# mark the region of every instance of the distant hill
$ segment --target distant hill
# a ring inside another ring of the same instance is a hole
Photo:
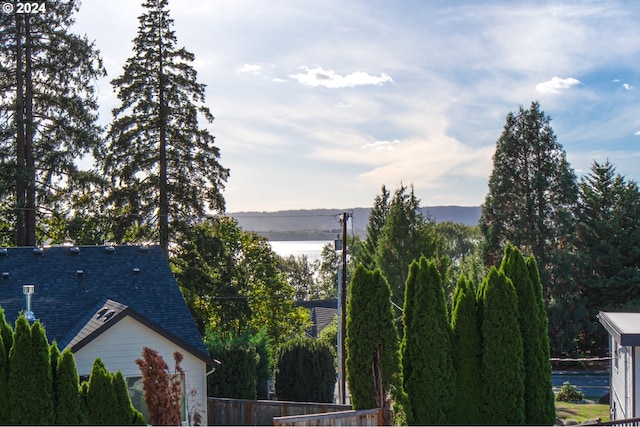
[[[331,240],[341,233],[341,225],[339,221],[343,212],[352,212],[353,220],[348,223],[348,232],[362,237],[366,235],[366,229],[371,208],[355,208],[353,209],[328,209],[288,210],[272,212],[244,212],[228,213],[229,216],[235,218],[244,230],[253,231],[267,237],[272,240]],[[424,207],[422,213],[429,216],[437,222],[449,221],[469,225],[477,225],[481,212],[481,207],[442,206]]]

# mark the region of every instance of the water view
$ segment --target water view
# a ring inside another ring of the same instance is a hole
[[[274,252],[283,257],[287,257],[291,255],[298,257],[306,255],[309,260],[321,259],[322,250],[325,244],[330,243],[333,247],[334,241],[269,241]]]

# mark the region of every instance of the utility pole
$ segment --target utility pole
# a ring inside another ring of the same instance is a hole
[[[340,220],[342,227],[342,267],[340,276],[339,293],[340,322],[339,335],[340,341],[338,347],[340,349],[339,356],[340,360],[339,367],[339,395],[341,404],[346,404],[346,368],[345,364],[346,356],[345,344],[346,330],[346,305],[347,283],[347,221],[351,214],[344,212]]]

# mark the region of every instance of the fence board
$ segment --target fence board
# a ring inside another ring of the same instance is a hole
[[[326,403],[313,403],[265,400],[250,400],[219,398],[208,398],[208,425],[273,425],[273,418],[278,417],[293,416],[322,413],[351,410],[351,405],[339,405]]]

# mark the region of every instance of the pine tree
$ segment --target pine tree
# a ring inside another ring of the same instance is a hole
[[[391,291],[388,283],[379,270],[369,271],[360,264],[356,269],[350,282],[347,309],[346,342],[346,375],[352,402],[354,409],[383,408],[383,424],[390,425],[392,421],[392,403],[395,417],[402,416],[403,406],[406,398],[402,389],[402,369],[400,363],[398,335],[395,323],[395,317],[391,304]]]
[[[496,144],[496,149],[493,159],[493,168],[489,181],[489,192],[482,207],[482,213],[479,224],[485,240],[485,260],[488,265],[497,265],[501,258],[504,245],[509,241],[527,255],[534,255],[540,264],[543,287],[550,315],[551,334],[554,338],[552,346],[556,352],[571,350],[579,329],[574,321],[581,314],[575,312],[573,307],[579,307],[575,283],[572,276],[574,258],[572,253],[575,220],[573,213],[577,200],[576,178],[550,125],[550,118],[541,111],[539,102],[533,102],[527,111],[521,107],[517,113],[508,113],[502,134]]]
[[[537,316],[536,321],[538,334],[537,339],[540,352],[536,355],[539,359],[538,366],[541,367],[540,378],[540,382],[536,385],[541,390],[535,394],[541,399],[540,409],[541,411],[538,423],[541,425],[552,425],[556,421],[555,398],[552,382],[552,368],[550,360],[550,349],[548,324],[539,272],[535,257],[531,256],[526,259],[526,263],[530,279],[532,282]]]
[[[482,378],[481,373],[482,361],[481,357],[482,345],[475,291],[470,281],[461,275],[458,279],[454,297],[452,316],[451,320],[452,330],[453,366],[456,373],[456,385],[454,390],[450,423],[458,425],[482,425]]]
[[[3,172],[0,177],[11,191],[0,191],[0,206],[5,202],[10,208],[11,219],[15,224],[17,246],[32,246],[36,244],[36,221],[45,209],[60,215],[69,209],[81,174],[75,162],[78,157],[96,150],[101,145],[100,130],[96,123],[98,109],[92,81],[105,74],[98,51],[87,38],[71,33],[69,29],[74,21],[73,15],[79,10],[79,0],[46,2],[46,12],[32,14],[4,13],[0,15],[0,64],[0,111],[12,112],[4,120],[0,120],[0,153],[8,153],[8,161],[3,164]]]
[[[407,420],[409,424],[425,425],[430,424],[448,424],[456,375],[453,369],[451,335],[442,280],[434,262],[421,256],[415,284],[408,280],[403,314],[404,334],[402,350],[404,389],[408,396],[410,409],[407,413]],[[410,268],[410,277],[415,271],[414,262]]]
[[[484,403],[483,408],[483,423],[491,425],[519,425],[525,423],[523,345],[518,318],[518,298],[512,281],[494,267],[491,267],[479,290],[481,296],[482,312],[482,375]]]
[[[55,404],[55,425],[79,425],[81,420],[80,416],[81,406],[81,399],[78,374],[74,356],[70,349],[65,349],[58,358],[56,373],[56,379],[54,384]]]
[[[86,419],[89,425],[113,425],[113,410],[117,405],[117,400],[112,380],[112,374],[108,371],[100,358],[94,360],[91,372],[86,393]]]
[[[423,255],[430,258],[440,256],[441,241],[435,230],[435,226],[432,220],[423,216],[420,207],[420,201],[415,195],[412,186],[409,192],[407,187],[401,185],[395,193],[389,205],[389,211],[377,242],[375,261],[376,268],[380,269],[392,289],[392,301],[400,307],[404,302],[404,292],[409,266],[413,260],[417,260]],[[438,264],[439,271],[444,275],[448,266],[447,260],[439,259]]]
[[[358,248],[356,257],[357,261],[367,268],[371,270],[376,268],[375,258],[377,250],[378,241],[380,237],[389,212],[390,204],[390,193],[383,184],[381,189],[381,193],[375,197],[373,205],[368,218],[368,222],[366,232],[366,238]]]
[[[198,127],[198,116],[202,115],[209,123],[214,119],[205,103],[205,86],[197,82],[195,69],[191,65],[195,57],[184,48],[178,48],[172,20],[169,15],[168,0],[146,0],[143,4],[145,11],[139,18],[138,34],[133,41],[133,56],[127,60],[122,75],[112,81],[121,104],[113,110],[113,120],[108,131],[108,148],[103,154],[103,174],[112,177],[112,190],[108,200],[109,206],[120,220],[121,228],[116,231],[116,238],[122,240],[127,232],[138,226],[146,235],[152,230],[167,255],[170,237],[180,225],[202,217],[207,210],[224,211],[225,202],[221,193],[229,172],[218,163],[219,149],[214,144],[214,137],[205,129]]]
[[[627,180],[615,171],[615,167],[607,161],[603,164],[594,162],[589,173],[580,180],[579,187],[579,202],[577,216],[576,245],[580,254],[579,281],[587,309],[585,315],[588,322],[583,335],[586,339],[581,342],[581,349],[604,355],[608,350],[608,335],[598,322],[597,315],[599,311],[640,311],[640,219],[640,190],[635,182]]]

